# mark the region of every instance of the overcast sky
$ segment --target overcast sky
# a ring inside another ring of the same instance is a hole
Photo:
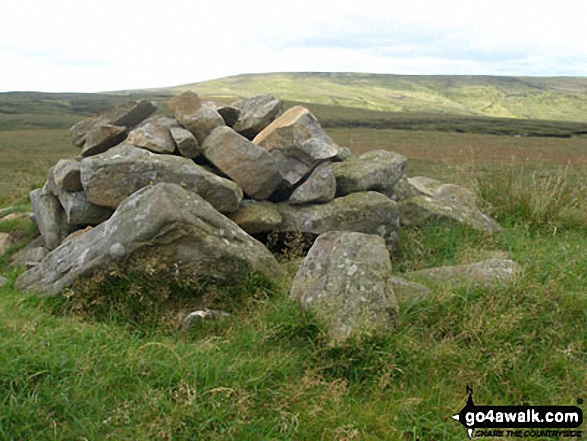
[[[244,73],[311,71],[363,72],[401,74],[467,74],[557,76],[587,76],[587,2],[583,0],[416,0],[358,1],[302,0],[280,1],[215,0],[206,2],[194,0],[76,0],[0,0],[0,91],[23,90],[89,92],[179,85]]]

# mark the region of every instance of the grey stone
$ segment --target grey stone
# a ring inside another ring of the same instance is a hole
[[[193,134],[188,130],[178,126],[176,127],[170,128],[170,132],[176,145],[179,152],[182,156],[187,158],[192,159],[202,155],[203,151],[199,143]]]
[[[282,101],[271,94],[266,94],[240,100],[230,105],[239,111],[239,118],[233,126],[233,129],[248,139],[251,140],[266,127],[280,114],[282,107]]]
[[[273,203],[265,201],[248,204],[241,208],[235,213],[230,218],[245,231],[250,234],[253,234],[273,231],[279,228],[283,218]]]
[[[274,159],[267,151],[254,144],[227,126],[216,128],[203,144],[204,154],[209,161],[243,188],[244,192],[255,199],[267,199],[275,190],[282,181]]]
[[[437,199],[446,200],[458,205],[464,205],[473,208],[477,206],[478,198],[471,190],[454,184],[446,183],[430,178],[421,176],[409,178],[407,180],[412,196],[425,195]]]
[[[476,230],[490,233],[494,233],[500,231],[501,227],[494,219],[475,208],[465,205],[459,205],[447,200],[433,198],[425,196],[417,196],[404,200],[399,203],[401,224],[408,226],[416,226],[434,222],[442,222],[466,224]]]
[[[22,274],[16,282],[17,288],[45,295],[59,295],[64,289],[80,279],[92,276],[97,271],[119,266],[124,263],[126,269],[131,268],[144,269],[148,262],[154,261],[162,268],[175,267],[182,276],[188,278],[210,278],[238,284],[249,273],[259,273],[271,280],[276,280],[282,275],[282,271],[274,257],[262,244],[252,238],[198,195],[174,184],[162,183],[138,191],[123,202],[110,219],[82,235],[64,243],[52,252],[37,266]],[[123,261],[119,259],[119,250],[121,246],[125,249]]]
[[[79,161],[68,159],[62,159],[57,162],[53,169],[53,179],[55,184],[59,189],[74,192],[83,190],[81,182],[81,178],[80,165]]]
[[[112,214],[114,210],[98,206],[89,202],[86,197],[85,192],[81,191],[74,192],[62,191],[59,195],[59,200],[66,213],[67,219],[67,223],[72,226],[85,225],[97,225],[108,219]]]
[[[0,288],[1,288],[7,284],[8,283],[8,279],[4,277],[0,276]]]
[[[175,117],[179,123],[193,134],[200,145],[202,144],[215,128],[225,126],[224,118],[211,106],[203,106],[197,94],[187,91],[173,98],[170,102],[170,108],[174,111]]]
[[[127,131],[126,127],[106,124],[104,125],[96,126],[87,134],[85,143],[83,145],[81,154],[83,157],[87,157],[102,153],[122,142],[127,137]]]
[[[270,152],[275,161],[280,174],[284,182],[291,186],[292,186],[298,183],[311,172],[312,166],[295,156],[280,150],[275,150]]]
[[[132,101],[127,103],[104,111],[95,116],[83,120],[74,125],[70,130],[74,144],[80,147],[84,146],[87,140],[87,135],[95,128],[106,125],[118,126],[131,128],[137,125],[153,113],[156,109],[155,105],[151,102],[146,100],[140,100],[138,101]]]
[[[127,142],[139,147],[146,149],[155,153],[170,154],[174,152],[176,148],[174,140],[170,131],[171,126],[179,128],[179,124],[173,119],[161,116],[155,116],[149,118],[142,123],[128,134]]]
[[[177,327],[180,330],[185,330],[191,327],[195,323],[203,321],[214,321],[223,320],[229,318],[230,314],[224,311],[208,309],[204,309],[191,312],[181,319]]]
[[[282,217],[282,222],[278,230],[282,232],[299,232],[319,234],[332,230],[358,232],[378,235],[384,238],[388,246],[392,250],[398,245],[399,211],[396,203],[380,193],[374,192],[361,192],[338,198],[325,204],[307,205],[292,205],[288,203],[275,204]]]
[[[0,256],[4,255],[12,245],[13,244],[13,240],[12,236],[8,233],[6,233],[0,232]]]
[[[453,287],[464,286],[479,286],[483,287],[498,286],[507,286],[513,283],[521,273],[521,267],[515,262],[509,259],[493,258],[472,264],[464,265],[438,267],[406,273],[405,272],[404,277],[424,283],[439,283]]]
[[[143,187],[163,182],[175,183],[198,194],[213,205],[216,209],[224,213],[237,212],[242,195],[242,189],[233,182],[210,173],[187,158],[169,155],[157,155],[127,143],[123,143],[103,154],[84,159],[81,163],[81,171],[82,181],[88,201],[96,205],[115,209],[124,199]]]
[[[343,162],[334,163],[333,168],[336,179],[337,191],[337,195],[346,195],[352,193],[371,190],[385,192],[391,189],[400,179],[403,175],[407,158],[394,152],[383,150],[376,150],[364,154],[357,157],[353,157]]]
[[[55,249],[71,231],[71,227],[67,223],[67,217],[65,212],[58,199],[49,192],[45,185],[43,188],[34,190],[30,193],[30,198],[36,223],[45,242],[46,247],[50,250]]]
[[[336,181],[331,164],[326,162],[318,165],[305,182],[295,189],[289,200],[293,204],[320,203],[328,202],[334,199],[336,190]]]
[[[359,339],[392,332],[397,325],[399,317],[399,310],[391,282],[391,261],[383,239],[378,236],[349,232],[332,231],[319,235],[297,272],[290,291],[290,297],[299,301],[304,309],[312,311],[318,320],[324,324],[333,345],[343,344],[350,339]]]

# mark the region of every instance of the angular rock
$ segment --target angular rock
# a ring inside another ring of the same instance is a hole
[[[179,128],[179,124],[173,119],[161,116],[155,116],[149,118],[142,123],[128,134],[127,142],[139,147],[146,149],[155,153],[170,154],[174,152],[176,148],[174,140],[170,131],[171,126]]]
[[[335,142],[329,137],[309,110],[301,106],[296,106],[289,109],[254,138],[253,142],[271,152],[280,150],[285,156],[294,157],[311,168],[322,161],[335,158],[339,153],[339,149]],[[289,183],[294,184],[298,181]]]
[[[202,155],[203,151],[199,143],[193,134],[188,130],[178,126],[170,128],[170,132],[176,145],[179,152],[182,156],[187,158],[192,159]]]
[[[47,185],[42,188],[34,190],[30,193],[30,198],[36,223],[48,249],[52,250],[59,246],[63,239],[71,232],[71,228],[67,223],[67,216],[58,199],[47,190]]]
[[[230,317],[230,314],[226,312],[218,310],[206,309],[194,311],[188,314],[179,321],[176,328],[180,330],[185,330],[191,327],[195,323],[203,321],[213,321],[224,320]]]
[[[344,146],[339,146],[339,152],[335,158],[332,159],[335,161],[345,161],[353,156],[352,152],[348,147]]]
[[[319,234],[329,231],[347,231],[378,235],[384,238],[389,247],[393,250],[398,245],[399,211],[396,203],[380,193],[374,192],[362,192],[335,199],[325,204],[300,206],[287,203],[276,204],[276,207],[282,216],[282,222],[278,230],[282,232],[299,232]]]
[[[13,244],[13,240],[11,235],[7,233],[0,232],[0,256],[4,255],[12,245]]]
[[[479,286],[483,287],[498,286],[507,286],[514,282],[521,272],[521,267],[514,261],[507,259],[494,258],[467,265],[447,266],[428,269],[405,273],[404,277],[422,282],[447,284],[452,287],[463,286]]]
[[[183,126],[193,134],[201,145],[214,129],[218,127],[225,126],[224,118],[211,106],[203,106],[198,96],[192,92],[185,92],[173,98],[170,102],[170,108],[174,111],[175,117],[179,122]]]
[[[175,96],[169,100],[168,105],[171,112],[175,114],[176,118],[182,118],[187,115],[194,113],[202,107],[202,102],[198,95],[191,91],[187,91]]]
[[[391,189],[382,191],[382,193],[389,197],[391,199],[397,201],[402,201],[409,198],[422,195],[422,193],[409,184],[409,180],[406,176],[402,176],[397,183],[393,185]]]
[[[391,189],[400,179],[403,175],[407,158],[394,152],[382,150],[377,150],[368,152],[357,157],[353,157],[343,162],[334,163],[333,168],[336,179],[337,191],[337,195],[346,195],[352,193],[371,190],[385,192]]]
[[[226,125],[230,127],[234,126],[238,120],[240,115],[240,110],[232,106],[226,105],[222,106],[217,106],[216,111],[221,115],[224,120]]]
[[[295,156],[278,150],[275,150],[270,152],[275,161],[280,174],[284,182],[291,186],[292,186],[298,183],[311,172],[312,168],[313,167]]]
[[[63,159],[58,161],[56,165],[54,166],[52,174],[54,183],[59,189],[73,192],[83,190],[81,182],[81,178],[80,165],[79,161],[68,159]]]
[[[237,283],[250,272],[257,272],[272,280],[281,276],[282,272],[276,260],[262,244],[252,238],[198,195],[173,184],[162,183],[139,190],[122,203],[111,218],[90,231],[63,244],[51,253],[37,266],[22,274],[15,283],[21,289],[47,295],[59,295],[62,290],[81,278],[89,277],[97,271],[117,266],[122,263],[139,268],[147,262],[153,260],[163,268],[175,267],[186,278],[211,278]]]
[[[231,215],[231,219],[245,231],[250,234],[269,232],[278,229],[282,221],[282,217],[274,204],[266,201],[252,203],[240,208],[237,212]]]
[[[469,189],[454,184],[446,183],[426,177],[418,176],[416,177],[408,178],[407,182],[411,189],[412,196],[423,195],[437,199],[446,200],[453,203],[470,207],[477,207],[478,197]]]
[[[23,249],[13,256],[11,266],[15,266],[24,265],[27,270],[35,266],[45,258],[49,252],[44,246],[28,247],[28,246]]]
[[[67,223],[72,226],[89,225],[97,225],[105,221],[112,215],[113,211],[112,209],[101,207],[90,203],[87,199],[84,191],[71,192],[63,191],[59,195],[59,200],[66,213],[67,219]]]
[[[127,128],[123,126],[107,125],[95,126],[86,136],[86,140],[82,148],[81,156],[87,157],[102,153],[114,146],[122,142],[127,136]]]
[[[81,177],[88,201],[96,205],[114,209],[126,198],[143,187],[163,182],[175,183],[198,194],[220,211],[224,213],[237,212],[242,196],[242,189],[233,182],[210,173],[187,158],[169,155],[157,155],[127,143],[123,143],[103,154],[84,159],[81,163]]]
[[[318,320],[325,325],[332,344],[337,345],[343,344],[350,339],[359,339],[391,332],[398,325],[399,310],[391,282],[391,261],[383,239],[377,236],[351,232],[332,231],[319,235],[300,267],[293,281],[289,297],[298,300],[304,309],[312,311]]]
[[[93,117],[85,119],[72,126],[70,130],[74,144],[81,147],[85,144],[88,133],[93,129],[105,125],[122,126],[131,128],[137,125],[152,114],[156,109],[155,105],[151,102],[146,100],[141,100],[130,102],[104,111]]]
[[[200,105],[209,107],[213,109],[221,115],[225,122],[228,127],[231,127],[237,122],[240,115],[240,111],[236,108],[230,105],[220,104],[214,101],[202,101]]]
[[[251,140],[266,127],[280,114],[282,107],[282,101],[271,94],[266,94],[240,100],[230,105],[239,111],[239,118],[233,126],[234,130],[248,139]]]
[[[265,150],[251,142],[227,126],[216,128],[203,144],[204,156],[213,164],[242,187],[245,193],[256,199],[266,199],[272,194],[281,182],[281,176],[278,171],[273,157]]]
[[[476,230],[494,233],[501,230],[500,225],[493,219],[477,209],[464,205],[455,204],[447,200],[436,199],[426,196],[417,196],[399,202],[400,218],[402,225],[413,226],[421,225],[432,222],[450,222],[465,224]]]
[[[321,164],[315,169],[304,183],[294,190],[289,200],[293,204],[320,203],[328,202],[334,199],[336,188],[336,181],[331,164],[326,162]]]

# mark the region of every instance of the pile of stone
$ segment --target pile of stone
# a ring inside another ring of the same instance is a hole
[[[301,279],[294,282],[291,295],[306,305],[323,302],[322,292],[333,291],[370,303],[375,296],[381,300],[377,312],[355,315],[350,323],[396,323],[398,307],[393,297],[389,255],[397,245],[400,222],[411,225],[438,219],[464,223],[484,231],[495,232],[500,226],[477,209],[475,196],[466,189],[425,178],[405,178],[406,157],[384,149],[353,157],[349,149],[336,144],[309,110],[299,105],[282,112],[282,101],[269,94],[241,100],[227,106],[202,100],[190,91],[171,99],[169,106],[175,117],[155,115],[156,108],[150,101],[131,102],[82,121],[71,128],[73,143],[82,149],[78,158],[60,160],[49,172],[45,186],[30,193],[34,215],[44,243],[30,254],[42,258],[18,278],[17,287],[55,296],[76,281],[108,266],[153,258],[163,266],[177,266],[188,276],[235,280],[252,271],[274,278],[281,274],[280,266],[264,245],[250,235],[278,232],[309,233],[320,236],[300,270]],[[347,339],[356,326],[346,322],[332,334],[334,340]],[[333,271],[347,274],[335,284]],[[327,265],[317,263],[316,253],[326,257]]]

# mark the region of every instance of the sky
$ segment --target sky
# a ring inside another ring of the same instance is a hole
[[[405,0],[369,1],[293,0],[289,1],[221,0],[207,1],[161,0],[0,0],[0,91],[92,92],[173,86],[247,73],[286,72],[359,72],[393,74],[441,75],[587,76],[587,2],[583,0]]]

